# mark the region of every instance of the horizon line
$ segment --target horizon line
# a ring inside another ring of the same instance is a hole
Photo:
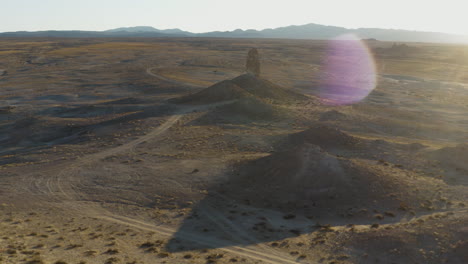
[[[246,31],[252,30],[255,31],[262,31],[270,29],[276,29],[296,26],[297,27],[311,25],[311,24],[329,27],[334,27],[341,28],[349,30],[370,29],[388,30],[403,31],[415,32],[428,33],[434,33],[451,35],[458,36],[468,36],[468,34],[453,33],[437,31],[419,30],[413,29],[391,28],[367,27],[350,28],[341,26],[330,25],[322,24],[312,23],[300,24],[293,24],[284,26],[274,27],[269,27],[261,29],[256,29],[250,28],[246,29],[238,28],[230,30],[219,30],[198,32],[194,32],[182,29],[183,28],[158,28],[154,26],[143,25],[137,26],[124,26],[100,30],[73,29],[54,29],[32,30],[3,31],[0,34],[7,33],[27,32],[31,32],[64,31],[70,31],[93,32],[104,32],[121,28],[151,27],[151,28],[164,31],[165,30],[179,30],[190,33],[195,34],[203,34],[215,32],[231,32],[239,30]]]

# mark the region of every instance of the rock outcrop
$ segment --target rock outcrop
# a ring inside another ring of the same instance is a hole
[[[256,48],[252,48],[248,53],[246,65],[246,69],[247,73],[253,74],[254,76],[259,77],[260,75],[260,62],[258,50]]]

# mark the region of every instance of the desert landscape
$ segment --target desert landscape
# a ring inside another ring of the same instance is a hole
[[[329,41],[314,40],[191,38],[4,38],[0,42],[0,263],[58,264],[117,263],[468,263],[468,55],[468,46],[451,44],[407,43],[362,40],[375,62],[376,87],[361,101],[350,104],[330,104],[322,99],[321,81]],[[247,53],[255,47],[259,59],[258,72],[250,72],[246,65]]]

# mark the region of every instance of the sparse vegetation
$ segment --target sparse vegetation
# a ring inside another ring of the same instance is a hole
[[[8,68],[8,74],[0,77],[2,102],[13,106],[0,106],[1,230],[0,263],[62,264],[67,263],[141,263],[149,260],[158,263],[253,263],[263,256],[271,262],[333,263],[389,262],[396,263],[459,263],[464,256],[463,227],[465,220],[466,154],[465,137],[467,65],[453,59],[454,50],[461,47],[415,43],[394,45],[379,41],[367,41],[377,61],[379,85],[365,100],[350,106],[325,105],[320,99],[321,63],[326,45],[319,41],[281,40],[164,39],[55,39],[24,41],[0,39],[0,68]],[[253,42],[262,56],[261,78],[243,74],[246,54]],[[414,241],[424,242],[415,248]],[[260,253],[251,258],[250,251]]]

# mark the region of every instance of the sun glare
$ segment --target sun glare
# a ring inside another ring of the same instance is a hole
[[[320,95],[324,103],[332,105],[342,105],[351,104],[359,102],[369,95],[376,85],[376,69],[373,57],[366,44],[356,36],[352,34],[346,34],[329,41],[326,52],[324,62],[324,66],[321,78]]]

